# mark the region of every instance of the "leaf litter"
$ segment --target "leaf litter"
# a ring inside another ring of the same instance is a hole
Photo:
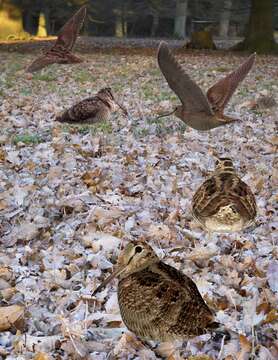
[[[0,116],[2,123],[0,134],[0,209],[1,213],[0,268],[0,315],[0,355],[10,359],[107,359],[159,359],[159,352],[141,345],[125,328],[120,316],[114,282],[91,299],[90,294],[111,271],[121,247],[128,241],[145,238],[168,263],[183,271],[194,280],[218,320],[240,334],[236,339],[218,341],[212,338],[197,338],[179,347],[181,357],[192,359],[275,359],[278,355],[278,326],[277,303],[278,299],[277,204],[277,127],[276,85],[277,79],[276,58],[260,56],[251,72],[241,85],[227,108],[243,121],[204,134],[186,127],[172,116],[155,121],[156,115],[170,110],[177,100],[160,74],[154,57],[142,55],[98,54],[87,55],[85,64],[73,66],[52,66],[33,76],[26,76],[23,70],[9,71],[10,67],[21,69],[31,60],[31,55],[18,58],[7,52],[0,58]],[[210,238],[194,221],[190,212],[191,199],[197,188],[214,167],[211,155],[213,151],[232,158],[240,174],[255,192],[258,205],[258,226],[241,233],[214,235]],[[110,86],[129,111],[128,119],[120,113],[114,114],[111,123],[92,126],[62,126],[53,122],[55,115],[85,97],[91,96],[104,86]],[[227,56],[189,53],[178,55],[189,74],[203,87],[207,88],[226,72],[242,61],[234,54]],[[173,359],[168,350],[161,353]]]

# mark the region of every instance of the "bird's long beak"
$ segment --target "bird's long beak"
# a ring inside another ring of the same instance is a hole
[[[157,116],[155,120],[158,120],[160,118],[172,115],[174,112],[175,114],[176,109],[176,107],[174,110],[169,113],[163,114],[158,116],[158,118]]]
[[[220,157],[218,153],[214,150],[212,152],[212,156],[214,160],[214,161],[219,160],[220,160]]]
[[[111,275],[106,278],[93,292],[92,295],[93,296],[103,288],[112,280],[123,272],[126,267],[127,266],[123,266],[118,268],[113,271]]]
[[[118,106],[123,112],[125,116],[128,116],[128,112],[126,108],[121,104],[115,101],[115,102]]]

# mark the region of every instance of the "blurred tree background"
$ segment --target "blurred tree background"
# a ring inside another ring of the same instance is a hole
[[[268,4],[266,9],[257,6],[256,11],[260,18],[263,11],[269,12],[265,19],[270,19],[269,31],[273,33],[278,26],[278,0],[0,0],[0,37],[3,39],[12,32],[16,33],[21,30],[31,35],[54,35],[71,15],[82,5],[87,4],[88,14],[83,31],[85,35],[96,36],[141,37],[153,37],[186,38],[196,31],[204,30],[208,31],[214,36],[218,36],[222,38],[233,37],[241,37],[253,34],[256,29],[256,24],[260,23],[260,27],[264,32],[263,20],[254,19],[250,21],[252,10],[258,2]],[[243,49],[246,43],[250,49],[250,40],[242,44]],[[7,30],[8,22],[13,30]]]

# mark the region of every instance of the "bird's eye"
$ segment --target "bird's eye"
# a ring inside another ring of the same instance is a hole
[[[141,253],[143,249],[141,246],[136,246],[135,249],[135,253]]]

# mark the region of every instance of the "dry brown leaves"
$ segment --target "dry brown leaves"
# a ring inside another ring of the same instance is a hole
[[[192,359],[247,359],[250,355],[262,360],[276,359],[278,355],[277,286],[277,221],[275,210],[278,175],[275,154],[277,150],[277,136],[275,132],[276,107],[261,106],[261,96],[277,96],[277,60],[271,57],[259,57],[253,71],[242,84],[227,108],[243,120],[239,123],[214,130],[210,133],[199,133],[183,126],[173,116],[155,122],[156,113],[167,112],[177,101],[158,70],[155,58],[138,54],[130,55],[126,52],[87,55],[87,62],[79,66],[53,66],[27,79],[22,70],[33,56],[2,53],[0,61],[0,122],[0,206],[1,216],[0,233],[0,355],[36,360],[79,358],[102,360],[110,353],[117,358],[157,359],[156,352],[136,342],[123,326],[118,308],[115,281],[92,299],[90,293],[110,272],[116,261],[119,250],[126,241],[141,237],[148,240],[168,263],[182,270],[195,281],[206,300],[216,313],[216,319],[242,335],[221,344],[218,340],[201,338],[179,348],[180,357]],[[233,158],[240,174],[256,193],[260,226],[244,233],[215,235],[210,239],[193,220],[190,211],[192,195],[213,166],[211,156],[213,152]],[[116,113],[110,123],[90,128],[61,126],[53,122],[54,115],[106,85],[111,86],[121,101],[129,110],[130,119]],[[227,56],[191,53],[178,55],[189,73],[202,87],[207,88],[223,75],[223,67],[229,71],[243,60],[234,54]],[[16,335],[16,320],[22,316],[24,303],[26,310],[23,317],[24,325]]]

